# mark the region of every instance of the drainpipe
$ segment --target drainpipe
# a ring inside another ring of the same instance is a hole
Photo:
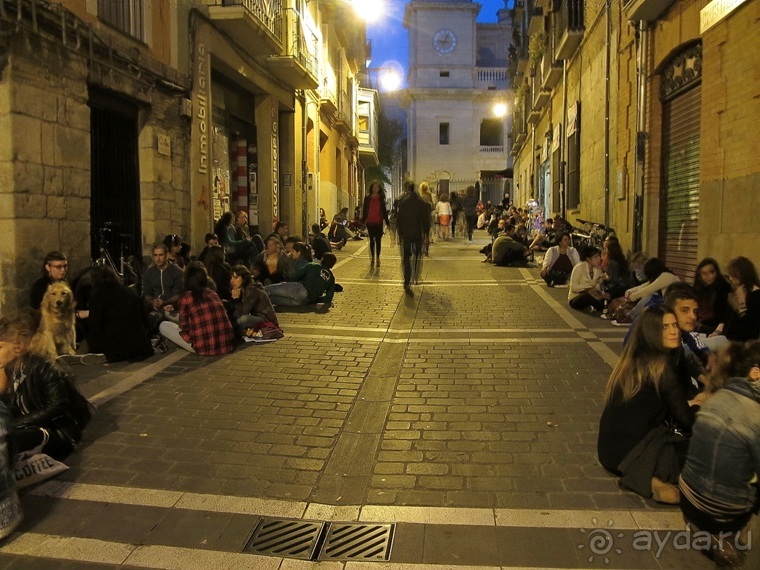
[[[606,46],[605,91],[605,152],[604,175],[604,225],[610,226],[610,98],[611,92],[610,85],[611,63],[611,48],[612,32],[611,9],[611,0],[606,0]]]
[[[567,139],[566,131],[567,123],[567,100],[568,96],[567,81],[567,60],[563,60],[563,81],[562,126],[560,130],[559,158],[560,196],[560,210],[562,218],[567,219],[567,199],[566,192],[567,188],[566,179],[566,160],[565,162]]]
[[[647,22],[639,21],[638,27],[637,72],[637,96],[636,121],[634,185],[633,225],[632,248],[634,252],[640,252],[643,248],[644,196],[644,189],[647,113],[647,99],[646,95],[648,71],[649,51],[649,35]]]

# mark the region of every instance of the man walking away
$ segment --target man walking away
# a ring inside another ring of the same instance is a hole
[[[397,229],[403,262],[404,284],[404,290],[407,295],[414,296],[411,286],[413,274],[416,283],[421,272],[421,257],[424,240],[430,230],[431,222],[431,206],[415,190],[414,182],[408,182],[406,189],[406,194],[399,200],[396,219]]]

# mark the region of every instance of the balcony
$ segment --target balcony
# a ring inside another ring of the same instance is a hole
[[[379,101],[377,91],[360,87],[358,97],[357,123],[358,139],[358,154],[360,163],[365,167],[376,166],[379,164],[378,150],[378,115]]]
[[[320,110],[329,115],[333,115],[337,113],[338,105],[338,100],[334,89],[329,84],[327,78],[325,78],[322,85],[317,90],[320,100]]]
[[[542,88],[537,86],[536,92],[534,100],[534,110],[539,111],[544,107],[549,100],[551,95],[551,90]]]
[[[537,34],[544,31],[544,12],[542,8],[534,7],[531,13],[528,28],[528,35],[532,35]]]
[[[558,85],[562,77],[563,71],[563,63],[554,59],[551,55],[547,53],[543,57],[540,65],[542,82],[540,86],[544,89],[552,89]]]
[[[270,70],[286,83],[295,89],[314,89],[319,86],[318,75],[317,55],[319,47],[319,41],[317,35],[306,26],[300,14],[293,9],[285,9],[283,44],[283,55],[270,56],[267,60]]]
[[[623,0],[623,11],[626,19],[634,21],[644,21],[651,22],[655,21],[675,4],[676,0]]]
[[[337,111],[335,115],[335,124],[337,129],[346,136],[352,137],[354,133],[354,123],[353,119],[354,111],[350,96],[347,91],[342,91],[339,96]]]
[[[282,54],[283,48],[281,37],[283,15],[282,0],[203,0],[208,7],[209,18],[223,31],[231,37],[252,56],[269,56]]]
[[[555,26],[554,30],[555,40],[554,44],[556,47],[555,58],[559,60],[570,59],[576,51],[582,40],[585,31],[584,16],[584,0],[559,0],[560,4],[555,13]]]
[[[495,154],[497,153],[500,154],[504,153],[504,145],[480,145],[480,153]]]
[[[490,87],[495,87],[498,89],[506,89],[508,81],[506,68],[489,68],[479,67],[475,69],[475,84],[476,88],[486,89]]]

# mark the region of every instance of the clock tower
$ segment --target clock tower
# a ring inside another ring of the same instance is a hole
[[[408,160],[410,177],[417,183],[427,180],[431,188],[439,192],[462,191],[466,185],[480,182],[492,172],[503,172],[508,165],[507,119],[494,116],[494,106],[507,101],[506,66],[511,30],[509,24],[484,24],[475,22],[482,5],[470,0],[410,0],[406,7],[404,23],[409,35],[409,67],[407,96]],[[498,188],[499,201],[503,195],[502,188]],[[457,180],[461,188],[450,186]]]

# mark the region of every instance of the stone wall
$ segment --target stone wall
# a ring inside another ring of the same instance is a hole
[[[119,71],[88,61],[86,53],[75,53],[52,41],[33,34],[10,36],[4,49],[7,63],[0,79],[0,126],[5,134],[0,141],[0,257],[0,313],[5,314],[27,305],[28,286],[39,274],[42,259],[49,250],[60,250],[70,258],[70,276],[76,275],[90,264],[90,160],[90,124],[89,91],[92,86],[135,101],[140,107],[139,156],[143,243],[150,243],[168,233],[188,232],[190,203],[187,187],[186,161],[188,138],[188,127],[179,114],[181,91],[177,88],[178,74],[168,71],[171,88],[158,88],[127,68]],[[171,150],[168,155],[158,151],[158,135],[168,136]]]

